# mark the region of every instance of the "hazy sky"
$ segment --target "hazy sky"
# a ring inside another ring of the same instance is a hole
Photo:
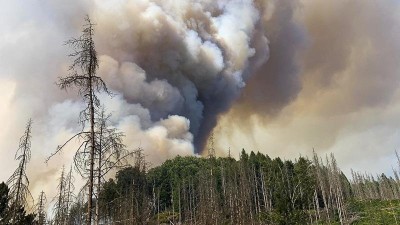
[[[51,197],[54,192],[54,181],[63,165],[70,166],[76,142],[46,165],[43,160],[71,135],[80,130],[77,120],[79,112],[84,106],[74,91],[63,92],[55,84],[57,77],[66,75],[70,60],[67,56],[71,49],[62,44],[70,38],[78,36],[87,13],[97,25],[95,40],[100,62],[99,73],[117,96],[110,98],[101,94],[102,101],[113,114],[112,123],[126,133],[126,143],[130,150],[142,146],[154,166],[176,155],[192,155],[204,148],[209,132],[214,131],[218,155],[226,155],[229,148],[234,156],[243,148],[289,159],[303,155],[310,156],[313,148],[321,155],[334,152],[340,166],[348,175],[350,168],[373,173],[390,172],[392,165],[396,166],[394,150],[400,147],[399,121],[400,109],[400,6],[398,1],[386,0],[379,1],[367,0],[338,1],[302,0],[97,0],[52,0],[12,1],[0,0],[0,180],[6,180],[18,164],[13,158],[28,119],[33,117],[32,160],[28,166],[32,192],[36,196],[43,188]]]

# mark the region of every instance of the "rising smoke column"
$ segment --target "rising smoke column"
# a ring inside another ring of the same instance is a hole
[[[207,135],[215,125],[219,114],[227,110],[240,93],[255,68],[268,59],[268,45],[261,19],[265,5],[249,1],[157,1],[141,0],[119,1],[68,1],[57,0],[25,3],[16,1],[1,9],[4,18],[0,23],[5,34],[0,45],[2,58],[0,73],[2,82],[6,82],[12,94],[4,100],[8,108],[4,111],[2,124],[7,133],[0,133],[2,138],[1,149],[13,149],[14,132],[18,134],[24,118],[31,116],[37,122],[32,140],[33,164],[36,170],[30,174],[34,194],[40,192],[34,188],[46,186],[49,197],[53,191],[47,184],[55,179],[61,161],[67,165],[72,160],[72,151],[66,151],[46,167],[42,162],[57,146],[79,130],[77,116],[84,106],[74,94],[61,91],[54,84],[58,77],[66,74],[70,63],[68,57],[69,49],[62,45],[64,41],[79,35],[86,12],[96,23],[96,42],[100,64],[99,73],[116,95],[113,99],[102,96],[102,101],[113,115],[112,123],[126,134],[126,144],[131,150],[141,146],[154,166],[175,155],[191,155],[202,150]],[[4,158],[12,156],[4,150]],[[4,164],[4,168],[13,168],[13,165]]]
[[[119,1],[91,0],[86,1],[74,0],[35,1],[25,2],[17,0],[12,2],[1,2],[0,18],[0,74],[1,100],[0,111],[2,128],[0,132],[0,149],[3,159],[12,158],[19,135],[23,130],[25,120],[31,117],[36,121],[32,141],[32,162],[28,174],[32,181],[32,192],[35,196],[44,188],[48,196],[52,196],[53,188],[49,184],[56,179],[61,164],[70,165],[73,154],[73,145],[47,165],[42,162],[50,155],[58,145],[80,130],[77,116],[84,106],[74,92],[62,92],[55,84],[57,78],[68,73],[70,49],[62,44],[67,40],[80,34],[84,18],[87,13],[96,24],[95,40],[100,62],[99,73],[116,95],[112,98],[101,96],[101,100],[112,114],[112,124],[126,134],[125,142],[130,150],[142,146],[152,165],[158,165],[167,159],[179,155],[191,155],[202,150],[207,135],[215,125],[219,114],[227,110],[240,93],[256,68],[268,59],[268,45],[261,19],[266,11],[266,3],[259,1],[240,0],[220,1],[173,1],[123,0]],[[15,166],[10,160],[0,164],[3,180],[7,178]]]
[[[92,14],[98,24],[96,36],[99,50],[103,55],[100,59],[101,63],[100,72],[111,88],[119,92],[127,102],[131,104],[138,103],[150,112],[151,121],[160,121],[171,115],[178,115],[188,119],[190,123],[190,131],[194,138],[194,145],[198,153],[202,150],[207,137],[216,124],[218,115],[228,109],[232,103],[239,95],[251,73],[258,65],[267,60],[268,54],[268,45],[264,30],[260,20],[262,11],[251,0],[213,1],[206,0],[200,1],[155,1],[139,0],[114,4],[111,9],[108,4],[97,2],[99,9]]]
[[[400,90],[400,43],[400,1],[376,1],[370,0],[336,1],[303,0],[299,1],[283,0],[276,3],[270,20],[266,21],[270,52],[270,58],[248,82],[237,104],[234,104],[229,113],[223,116],[219,121],[216,134],[217,140],[225,139],[215,145],[220,148],[230,146],[234,150],[244,148],[248,150],[262,151],[272,156],[291,158],[300,153],[311,156],[313,148],[321,154],[334,152],[345,173],[350,174],[350,168],[377,172],[396,164],[393,151],[400,146],[399,138]],[[232,151],[236,156],[239,151]]]

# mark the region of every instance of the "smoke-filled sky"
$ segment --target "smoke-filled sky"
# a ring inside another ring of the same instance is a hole
[[[126,134],[125,142],[130,150],[141,146],[154,166],[173,156],[199,154],[206,148],[209,132],[214,132],[217,154],[224,157],[230,149],[234,157],[243,148],[289,159],[303,155],[310,156],[313,148],[321,155],[332,152],[336,155],[339,165],[347,174],[351,168],[374,173],[387,172],[395,165],[394,150],[400,147],[399,121],[400,109],[400,1],[344,0],[144,0],[52,0],[12,1],[0,0],[0,180],[6,180],[18,164],[13,158],[28,119],[33,117],[32,159],[28,167],[32,193],[36,196],[43,188],[51,197],[55,190],[55,181],[63,164],[69,166],[77,143],[73,143],[62,153],[45,165],[43,160],[73,134],[80,130],[77,117],[84,106],[75,90],[61,91],[55,84],[58,77],[67,75],[71,60],[67,56],[71,51],[63,42],[79,35],[87,13],[95,23],[95,42],[100,64],[98,73],[115,94],[113,98],[100,94],[101,101],[113,115],[112,123]]]

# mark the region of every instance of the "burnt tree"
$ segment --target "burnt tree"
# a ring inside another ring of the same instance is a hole
[[[56,202],[55,200],[54,217],[54,221],[55,225],[63,225],[67,218],[67,215],[66,202],[65,195],[66,183],[65,170],[63,166],[62,171],[59,180],[57,196],[55,198]]]
[[[32,121],[33,120],[29,119],[24,134],[20,139],[19,147],[15,155],[15,159],[20,161],[18,167],[8,180],[7,183],[10,189],[9,193],[10,201],[10,207],[12,212],[11,216],[12,220],[12,224],[17,223],[18,219],[18,211],[27,206],[27,197],[31,196],[28,188],[29,184],[29,180],[26,174],[26,170],[27,164],[30,160],[31,156],[31,150],[30,152],[31,144],[31,135]]]
[[[95,224],[99,224],[100,220],[100,216],[99,195],[100,194],[102,185],[105,181],[105,176],[111,169],[116,168],[121,168],[127,164],[126,158],[131,155],[126,149],[122,139],[124,135],[122,132],[118,132],[116,128],[109,125],[110,121],[111,114],[106,114],[104,108],[100,112],[99,118],[96,118],[95,129],[95,133],[96,147],[95,156],[97,163],[96,162],[95,177],[97,178],[96,185],[96,205],[95,220]]]
[[[38,225],[45,225],[46,223],[46,210],[45,206],[47,201],[45,193],[42,191],[39,196],[37,205],[36,206],[36,214],[37,218],[36,220]]]
[[[93,40],[94,32],[94,26],[89,17],[85,18],[86,23],[83,27],[81,36],[67,41],[66,44],[72,47],[74,51],[69,56],[73,58],[73,62],[69,69],[70,73],[68,76],[59,79],[58,85],[61,89],[66,90],[72,88],[76,88],[86,104],[86,108],[80,113],[80,122],[82,126],[82,132],[77,133],[61,146],[58,146],[56,151],[49,159],[54,155],[59,152],[72,140],[76,138],[81,139],[81,144],[77,150],[74,157],[75,167],[85,179],[87,178],[88,193],[87,216],[86,223],[90,225],[92,220],[93,196],[94,179],[96,146],[95,127],[95,117],[100,113],[100,101],[96,94],[102,91],[111,95],[101,77],[96,75],[98,64],[97,53],[95,49],[95,45]],[[90,129],[85,129],[87,124]]]

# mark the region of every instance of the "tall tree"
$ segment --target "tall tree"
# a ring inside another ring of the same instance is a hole
[[[69,220],[70,222],[70,213],[71,207],[74,201],[75,196],[73,192],[74,192],[74,186],[73,184],[74,178],[72,174],[72,167],[66,175],[64,167],[63,168],[59,179],[59,183],[57,187],[58,189],[57,195],[55,196],[54,221],[55,225],[60,225],[67,224]]]
[[[66,185],[65,170],[63,166],[62,171],[59,180],[57,196],[54,198],[56,199],[54,211],[54,221],[55,225],[63,225],[66,220],[67,208],[66,210],[65,203],[66,203],[65,194]]]
[[[56,152],[52,156],[63,149],[67,143],[76,138],[83,140],[75,155],[74,159],[76,168],[80,171],[82,176],[87,178],[88,192],[87,216],[86,223],[90,225],[92,220],[93,196],[94,179],[96,146],[95,127],[95,117],[100,113],[100,101],[96,94],[102,91],[111,95],[101,77],[97,76],[98,63],[97,54],[93,40],[94,32],[94,25],[88,16],[85,19],[86,23],[83,27],[81,36],[67,41],[66,44],[72,47],[74,51],[70,56],[73,60],[70,70],[70,75],[60,78],[58,84],[61,89],[66,90],[73,87],[78,89],[78,93],[83,99],[86,104],[86,108],[80,113],[80,120],[82,127],[82,132],[77,133],[64,144],[58,147]],[[85,131],[85,125],[89,125],[89,129]]]
[[[31,135],[32,121],[33,120],[29,119],[24,134],[20,139],[19,147],[15,155],[15,159],[20,161],[18,168],[15,171],[8,180],[7,184],[10,189],[9,193],[10,199],[10,203],[12,214],[11,213],[12,223],[16,223],[18,219],[18,212],[21,210],[19,209],[27,206],[27,197],[31,195],[28,188],[29,184],[29,180],[26,174],[26,170],[27,164],[31,157],[31,150],[30,152],[31,144]]]
[[[72,173],[72,167],[71,167],[66,177],[65,182],[64,202],[65,206],[66,214],[66,221],[69,221],[71,207],[74,201],[76,196],[74,194],[75,187],[74,184],[74,177]]]

